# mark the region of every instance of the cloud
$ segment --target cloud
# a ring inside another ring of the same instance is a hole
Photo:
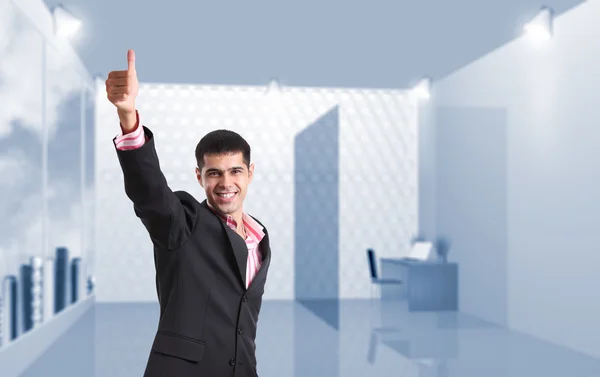
[[[37,29],[10,1],[0,1],[0,94],[0,215],[0,277],[8,273],[16,273],[19,264],[25,262],[33,255],[44,255],[41,249],[42,173],[42,114],[43,36]],[[80,94],[83,81],[70,62],[55,48],[49,45],[46,56],[47,99],[46,114],[50,144],[49,153],[49,193],[51,242],[50,247],[67,246],[76,254],[79,250],[79,225],[81,221],[79,156],[80,118]],[[88,131],[88,137],[93,134]]]

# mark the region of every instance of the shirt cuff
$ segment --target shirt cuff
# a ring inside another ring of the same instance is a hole
[[[121,125],[121,132],[116,136],[115,141],[116,148],[119,150],[127,150],[136,149],[144,145],[146,138],[143,126],[140,126],[139,112],[136,109],[136,124],[134,130],[124,135]]]

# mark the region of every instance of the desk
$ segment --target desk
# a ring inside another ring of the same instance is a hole
[[[381,258],[380,263],[381,278],[393,278],[402,280],[406,283],[398,286],[384,285],[381,289],[382,299],[408,299],[408,311],[433,311],[458,310],[458,265],[454,263],[409,261],[404,259]]]

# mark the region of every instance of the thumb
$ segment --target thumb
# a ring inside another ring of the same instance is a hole
[[[136,72],[135,65],[135,53],[133,49],[129,49],[128,52],[127,56],[128,64],[128,72],[130,73],[134,73]]]

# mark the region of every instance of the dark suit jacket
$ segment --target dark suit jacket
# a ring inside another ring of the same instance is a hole
[[[160,169],[152,132],[144,127],[148,142],[136,150],[116,151],[124,176],[125,192],[133,203],[134,210],[147,230],[154,246],[157,294],[160,305],[160,320],[146,368],[144,377],[256,377],[255,340],[259,313],[271,256],[267,229],[259,246],[264,262],[248,289],[245,288],[246,264],[248,251],[244,239],[208,208],[206,200],[200,203],[185,191],[171,191]]]

